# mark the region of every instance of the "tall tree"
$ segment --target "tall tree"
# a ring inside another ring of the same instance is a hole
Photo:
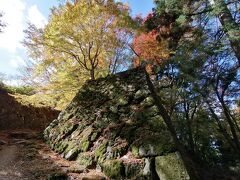
[[[124,66],[120,57],[127,53],[130,54],[128,49],[126,38],[122,37],[132,37],[132,31],[128,28],[132,24],[128,6],[121,3],[116,3],[112,1],[102,1],[92,0],[90,1],[81,1],[67,2],[52,10],[49,22],[44,29],[37,29],[34,25],[30,25],[26,33],[24,44],[28,48],[30,56],[35,60],[33,70],[39,74],[47,75],[42,84],[49,87],[55,87],[61,95],[60,89],[66,92],[72,87],[74,93],[88,78],[94,80],[95,78],[107,75],[110,72],[116,72],[118,67]],[[119,54],[116,56],[116,51]]]
[[[230,42],[230,44],[238,60],[240,67],[240,23],[235,21],[235,20],[233,17],[231,12],[226,3],[226,1],[222,0],[210,0],[210,4],[211,4],[213,8],[215,13],[219,19],[223,27],[223,30],[227,35]]]
[[[219,166],[223,167],[230,163],[234,164],[238,163],[239,145],[239,134],[237,122],[231,107],[236,105],[235,99],[239,96],[238,89],[239,78],[236,66],[236,59],[231,52],[232,45],[228,43],[229,35],[224,35],[228,32],[222,30],[222,26],[216,20],[216,16],[213,12],[212,6],[210,6],[208,1],[200,1],[156,0],[156,7],[152,13],[143,21],[143,26],[147,29],[145,33],[154,32],[157,34],[155,39],[160,43],[167,43],[170,54],[169,58],[159,65],[157,69],[157,82],[148,81],[149,87],[161,114],[171,133],[176,145],[182,157],[192,179],[203,179],[210,178],[199,172],[199,163],[203,169],[209,166]],[[146,64],[152,59],[150,54],[144,58]],[[161,58],[156,56],[155,62],[161,61]],[[155,84],[161,84],[161,87],[156,87]],[[232,159],[229,158],[229,151],[232,155]],[[149,53],[152,47],[150,43],[149,48]],[[201,134],[206,137],[201,137]],[[228,156],[229,160],[226,160]]]
[[[84,1],[79,1],[74,4],[67,3],[67,4],[54,9],[51,16],[50,21],[43,31],[39,31],[32,26],[26,32],[28,36],[25,42],[26,46],[35,53],[36,47],[40,47],[44,54],[49,54],[53,56],[60,54],[62,59],[57,58],[58,63],[65,61],[67,59],[72,59],[80,68],[89,73],[90,78],[94,80],[97,72],[108,68],[107,56],[108,57],[112,55],[114,51],[120,44],[117,34],[123,30],[121,26],[121,19],[115,14],[110,13],[108,9],[102,4],[97,3],[93,0],[88,2]],[[127,9],[120,8],[118,5],[114,7],[119,11],[126,11],[120,13],[127,13]]]

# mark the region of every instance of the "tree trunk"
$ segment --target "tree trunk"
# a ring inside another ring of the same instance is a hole
[[[95,80],[95,71],[96,70],[92,69],[90,71],[90,76],[91,80]]]
[[[187,119],[188,133],[188,143],[190,147],[191,152],[194,154],[195,152],[194,140],[193,139],[192,129],[191,125],[192,127],[191,123],[192,124],[190,119]]]
[[[238,64],[240,65],[240,31],[239,24],[235,22],[234,18],[233,18],[231,13],[226,4],[224,1],[225,0],[215,0],[211,1],[209,0],[213,7],[213,8],[217,8],[217,15],[223,27],[224,32],[227,34],[230,44],[238,60]],[[234,32],[234,34],[231,33]]]
[[[145,71],[147,83],[149,90],[151,93],[151,95],[155,102],[156,107],[157,106],[159,113],[162,117],[167,127],[170,132],[176,146],[181,156],[187,171],[189,175],[191,180],[202,180],[204,179],[201,174],[201,169],[199,168],[197,168],[197,166],[189,156],[186,151],[185,147],[181,144],[178,138],[173,123],[172,125],[172,120],[167,111],[164,107],[161,99],[157,94],[155,91],[154,85],[152,83],[150,79],[149,74]]]
[[[237,127],[235,127],[235,125],[231,118],[231,117],[226,106],[226,105],[222,99],[219,99],[220,102],[222,106],[223,110],[224,113],[227,121],[230,127],[231,132],[233,136],[233,140],[240,152],[240,144],[237,131]]]
[[[228,143],[233,149],[235,151],[238,153],[239,151],[238,149],[232,141],[232,139],[230,135],[228,134],[226,130],[222,125],[219,118],[218,117],[208,102],[205,100],[205,102],[206,102],[213,117],[216,121],[219,128],[219,129],[225,138]],[[205,99],[204,95],[203,98]]]
[[[193,137],[192,130],[192,124],[194,113],[191,117],[190,119],[189,108],[186,101],[185,103],[184,101],[184,106],[185,116],[187,124],[188,141],[188,144],[190,147],[191,154],[192,153],[194,154],[195,149]]]

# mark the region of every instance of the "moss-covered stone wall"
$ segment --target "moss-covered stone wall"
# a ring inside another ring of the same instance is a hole
[[[45,138],[49,145],[57,152],[67,159],[76,161],[87,168],[96,168],[101,170],[112,179],[152,179],[155,165],[151,165],[152,159],[158,156],[163,156],[176,151],[172,140],[161,117],[158,115],[158,111],[151,96],[146,83],[145,74],[142,69],[134,69],[94,81],[88,81],[82,88],[66,109],[60,113],[59,117],[51,123],[44,133]]]

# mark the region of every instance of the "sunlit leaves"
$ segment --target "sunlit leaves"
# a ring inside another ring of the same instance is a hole
[[[36,63],[33,69],[34,74],[45,91],[50,92],[55,92],[54,96],[64,96],[67,94],[65,93],[74,94],[87,79],[93,79],[106,75],[110,72],[115,72],[118,64],[123,62],[115,55],[125,57],[121,54],[128,52],[127,40],[132,34],[131,27],[133,23],[129,15],[129,8],[121,3],[114,3],[114,1],[98,1],[92,0],[90,1],[80,1],[68,2],[52,9],[49,22],[44,29],[37,29],[34,25],[30,25],[26,31],[26,36],[24,44],[26,45],[30,55]],[[69,93],[70,89],[74,93]]]
[[[139,58],[147,61],[151,61],[156,63],[159,64],[168,59],[170,54],[166,42],[161,42],[157,41],[157,35],[155,32],[151,32],[149,33],[143,33],[136,37],[135,36],[134,43],[134,49],[139,56]]]

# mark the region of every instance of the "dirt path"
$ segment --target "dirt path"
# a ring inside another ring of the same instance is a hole
[[[63,180],[67,179],[72,180],[76,179],[82,180],[80,179],[90,180],[107,179],[103,174],[93,171],[85,169],[81,166],[74,162],[70,162],[65,160],[55,153],[48,148],[39,137],[39,134],[35,132],[23,130],[18,131],[6,132],[0,132],[0,180],[43,180],[47,179],[52,180]]]
[[[15,163],[17,155],[18,150],[17,146],[13,146],[15,145],[11,146],[4,146],[2,150],[0,152],[0,180],[11,180],[13,179],[18,180],[16,179],[21,179],[22,175],[20,171],[19,173],[17,166],[16,168],[14,161]]]

